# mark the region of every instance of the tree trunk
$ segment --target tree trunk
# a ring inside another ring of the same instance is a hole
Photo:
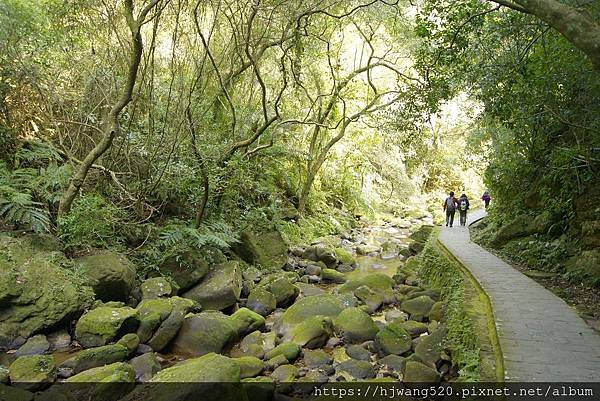
[[[132,50],[130,56],[127,81],[119,100],[112,107],[107,115],[105,128],[103,130],[103,136],[93,149],[87,154],[70,179],[69,186],[59,201],[58,218],[62,217],[69,213],[73,202],[79,191],[84,183],[90,169],[97,159],[103,155],[111,146],[114,139],[120,132],[119,116],[122,111],[131,101],[143,50],[143,43],[141,33],[141,25],[147,14],[150,10],[158,1],[154,1],[145,8],[136,20],[133,16],[133,4],[132,0],[128,0],[124,2],[127,21],[129,27],[132,35]]]
[[[496,3],[512,8],[519,11],[531,13],[554,28],[576,47],[589,57],[596,70],[600,70],[600,22],[594,20],[592,16],[571,6],[562,3],[556,0],[514,0],[514,4],[506,0],[490,0]]]

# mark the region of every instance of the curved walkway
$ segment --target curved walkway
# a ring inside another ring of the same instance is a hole
[[[486,292],[491,300],[497,331],[504,360],[505,380],[524,382],[600,382],[600,335],[595,332],[561,299],[530,278],[524,275],[497,257],[471,241],[468,228],[456,226],[452,228],[443,227],[439,239],[442,243],[472,274]],[[485,216],[485,210],[475,210],[470,213],[469,221],[473,222]]]

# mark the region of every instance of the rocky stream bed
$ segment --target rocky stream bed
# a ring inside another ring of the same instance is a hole
[[[308,246],[289,249],[271,245],[273,238],[250,235],[242,236],[244,246],[236,252],[245,258],[264,263],[260,269],[236,260],[228,260],[213,266],[197,266],[185,274],[175,269],[170,281],[162,277],[149,278],[134,288],[116,285],[122,281],[123,269],[113,269],[113,285],[104,277],[93,286],[96,300],[88,304],[83,314],[69,326],[68,302],[62,299],[64,291],[52,298],[42,290],[26,303],[24,291],[17,292],[19,280],[32,280],[28,273],[17,271],[12,288],[8,280],[0,300],[4,323],[19,327],[6,313],[24,313],[19,322],[31,326],[29,330],[11,331],[7,325],[2,333],[7,350],[0,357],[0,396],[27,401],[50,392],[52,383],[84,383],[243,382],[251,400],[304,396],[306,383],[319,385],[332,382],[367,381],[437,382],[450,380],[456,373],[444,343],[446,330],[442,322],[445,305],[435,290],[425,288],[417,276],[418,262],[413,256],[421,251],[431,231],[431,217],[424,216],[413,220],[390,219],[379,224],[355,229],[339,237],[329,237]],[[45,319],[56,319],[53,324],[35,326],[30,320],[44,313],[37,310],[24,312],[16,307],[26,305],[34,309],[41,302],[59,303],[59,310]],[[15,260],[22,243],[12,239],[4,241],[2,249]],[[104,400],[115,400],[125,396],[135,399],[135,389],[129,396],[112,390],[94,394]],[[184,386],[163,395],[155,393],[153,399],[188,399],[178,393],[189,391]],[[109,300],[114,291],[134,294],[123,301]],[[76,287],[66,289],[67,295],[78,299],[84,297]],[[266,392],[255,384],[271,385]],[[96,264],[110,257],[105,254]],[[258,388],[263,390],[250,396]]]

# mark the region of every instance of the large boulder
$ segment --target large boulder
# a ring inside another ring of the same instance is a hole
[[[584,276],[590,279],[591,281],[600,282],[600,249],[596,249],[594,250],[584,251],[579,254],[568,259],[566,263],[566,268],[568,272],[574,273],[581,277]]]
[[[154,299],[162,297],[168,297],[172,295],[174,291],[171,285],[168,280],[163,277],[155,277],[145,280],[140,286],[142,295],[142,299]]]
[[[434,227],[430,225],[422,225],[408,237],[418,243],[425,243],[428,239],[432,232]]]
[[[502,246],[510,240],[514,238],[525,237],[535,233],[536,229],[533,223],[534,219],[532,216],[526,214],[518,216],[510,222],[502,226],[496,233],[491,242],[492,245],[498,247]]]
[[[323,282],[328,283],[333,283],[342,284],[346,282],[347,281],[345,275],[337,270],[326,268],[327,269],[322,269],[321,276]]]
[[[354,359],[349,359],[337,365],[336,370],[338,372],[344,372],[348,374],[352,380],[357,380],[371,379],[375,378],[376,373],[372,365],[367,361],[358,360]]]
[[[33,355],[40,355],[45,354],[49,351],[51,346],[47,339],[45,335],[41,334],[29,338],[26,343],[21,346],[16,352],[15,354],[18,358],[20,356]]]
[[[98,251],[93,254],[82,257],[76,261],[80,264],[83,272],[86,276],[89,284],[94,290],[96,297],[104,301],[126,301],[135,284],[136,276],[136,267],[122,254],[110,251]]]
[[[245,378],[255,377],[261,374],[264,369],[264,363],[259,359],[255,357],[249,356],[244,357],[236,358],[234,360],[240,368],[240,376],[243,380]]]
[[[78,353],[74,356],[66,360],[59,365],[59,369],[64,373],[69,372],[69,374],[76,374],[89,369],[126,360],[132,351],[122,344],[112,344],[99,347],[86,349]]]
[[[297,345],[311,349],[319,348],[325,345],[333,333],[332,320],[330,317],[316,315],[308,318],[294,327],[284,335],[282,341],[288,341]]]
[[[219,312],[203,312],[198,314],[186,317],[179,331],[172,344],[172,351],[177,354],[189,356],[200,356],[212,353],[219,353],[235,339],[237,335],[237,328],[231,321],[229,317]]]
[[[168,299],[144,299],[138,304],[136,309],[138,310],[140,323],[137,332],[141,342],[146,343],[152,336],[161,323],[169,317],[173,309],[173,303]]]
[[[133,389],[135,380],[135,372],[133,368],[130,364],[122,362],[118,362],[90,369],[82,372],[67,379],[65,383],[75,383],[78,385],[69,385],[70,395],[76,400],[113,401],[118,400]]]
[[[9,367],[9,376],[12,385],[27,390],[39,390],[47,386],[56,380],[57,372],[54,357],[50,355],[32,355],[30,356],[23,356],[16,359]]]
[[[417,361],[407,361],[406,364],[404,376],[404,382],[411,383],[440,383],[440,376],[436,370],[421,363]]]
[[[237,336],[241,338],[247,334],[263,328],[265,327],[265,320],[263,316],[246,308],[241,308],[229,317],[230,321],[236,329]]]
[[[187,290],[199,282],[209,271],[209,264],[201,254],[196,250],[190,250],[179,255],[168,257],[161,265],[159,269],[161,273],[170,277],[177,285],[180,291],[184,291]]]
[[[339,263],[350,266],[354,266],[357,265],[357,261],[355,256],[349,251],[343,248],[336,248],[334,249],[336,257]]]
[[[196,302],[186,298],[176,297],[172,297],[167,299],[145,299],[137,306],[140,316],[140,324],[138,328],[137,333],[142,343],[146,343],[151,346],[154,351],[161,351],[174,338],[183,322],[185,315],[190,311],[197,310],[198,306]]]
[[[155,354],[151,352],[143,354],[131,359],[130,363],[133,368],[135,372],[135,376],[136,382],[146,382],[149,380],[157,373],[161,370],[161,366]]]
[[[240,367],[235,360],[215,353],[211,353],[201,357],[186,360],[159,372],[143,386],[137,388],[124,400],[165,401],[201,399],[205,401],[235,400],[244,401],[248,400],[240,385],[234,385],[241,380]],[[165,385],[161,383],[182,383],[182,385]],[[228,382],[232,385],[223,385]]]
[[[246,304],[249,309],[263,316],[268,316],[276,307],[277,301],[274,295],[263,288],[259,287],[252,290],[249,295]]]
[[[122,307],[118,308],[107,306],[101,306],[85,313],[79,320],[76,325],[75,334],[76,338],[82,346],[87,348],[101,346],[126,334],[135,332],[139,324],[139,314],[137,310],[129,307]]]
[[[298,287],[291,282],[290,278],[282,274],[273,274],[263,278],[260,283],[260,287],[264,288],[274,296],[276,301],[276,305],[280,307],[286,307],[292,303],[297,297],[300,291]]]
[[[338,316],[345,307],[344,303],[338,296],[330,294],[325,294],[302,298],[286,310],[286,312],[279,318],[275,324],[275,329],[279,336],[283,336],[289,333],[295,327],[311,317],[320,316],[334,318]]]
[[[279,269],[286,265],[288,248],[280,233],[276,230],[256,234],[248,228],[240,233],[240,242],[234,246],[234,251],[245,261],[250,264],[256,264],[264,267],[268,269]]]
[[[346,343],[355,344],[360,344],[366,341],[373,340],[380,329],[378,327],[369,315],[359,308],[349,308],[342,311],[333,321],[335,330]]]
[[[440,326],[429,335],[421,337],[419,342],[415,348],[415,353],[419,360],[430,367],[435,368],[437,363],[442,359],[442,354],[444,350],[444,344],[447,334],[447,330],[445,326]]]
[[[335,249],[331,247],[324,244],[316,244],[308,247],[304,250],[303,254],[303,258],[317,262],[323,262],[326,266],[331,267],[336,265],[338,261],[337,258],[337,254]]]
[[[391,290],[395,284],[395,280],[385,274],[377,273],[373,273],[360,278],[354,279],[348,281],[339,288],[339,293],[348,292],[354,292],[358,288],[362,286],[367,286],[372,290],[378,292],[380,291]]]
[[[18,336],[26,338],[36,333],[49,330],[67,322],[93,303],[93,290],[78,276],[73,274],[69,266],[73,264],[61,253],[29,237],[15,238],[0,235],[0,349],[7,347]]]
[[[111,364],[87,370],[83,372],[73,376],[66,380],[67,383],[77,383],[126,382],[133,383],[135,378],[135,373],[132,367],[126,363],[119,362]]]
[[[235,261],[229,261],[217,265],[213,267],[200,283],[196,285],[186,292],[182,294],[183,297],[192,299],[196,301],[206,310],[223,310],[237,303],[240,297],[242,281],[242,275],[239,262]]]
[[[396,355],[402,355],[411,349],[412,345],[412,338],[409,332],[402,327],[402,321],[396,321],[385,326],[382,330],[378,332],[375,339],[375,343],[380,352],[385,355],[393,354]]]
[[[422,295],[415,298],[405,300],[401,304],[401,309],[406,312],[410,315],[412,320],[422,320],[423,318],[428,316],[432,308],[435,303],[435,301],[426,295]]]

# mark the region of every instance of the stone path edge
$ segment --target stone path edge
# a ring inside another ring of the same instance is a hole
[[[489,339],[493,347],[495,359],[495,371],[497,382],[504,382],[505,375],[504,368],[504,359],[496,326],[493,307],[489,296],[480,283],[473,275],[470,271],[442,242],[438,237],[436,242],[447,258],[456,263],[462,273],[471,283],[478,293],[484,305],[486,312],[486,316]]]

